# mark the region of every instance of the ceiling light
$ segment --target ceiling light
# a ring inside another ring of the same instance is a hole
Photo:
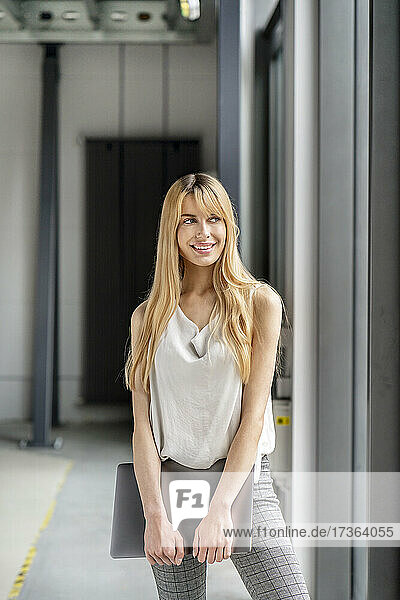
[[[200,17],[200,0],[180,0],[180,8],[182,17],[183,17],[191,21],[196,20]]]
[[[79,19],[80,15],[81,14],[77,11],[66,11],[62,13],[62,18],[66,20],[75,20]]]
[[[116,21],[126,21],[128,18],[128,13],[124,11],[114,11],[110,13],[110,16],[111,20]]]

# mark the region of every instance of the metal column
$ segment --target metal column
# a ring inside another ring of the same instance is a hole
[[[62,438],[57,438],[51,443],[50,436],[53,409],[57,409],[56,383],[57,361],[57,271],[58,231],[58,155],[57,151],[58,141],[58,88],[59,72],[57,44],[47,44],[43,46],[42,97],[41,156],[39,233],[35,298],[34,330],[33,383],[32,394],[33,440],[20,440],[19,447],[36,446],[51,446],[57,448],[62,446]]]
[[[240,212],[239,192],[240,188],[240,80],[239,76],[240,64],[240,0],[219,0],[218,31],[218,109],[217,120],[218,138],[217,142],[218,148],[218,176],[231,197],[239,218]]]

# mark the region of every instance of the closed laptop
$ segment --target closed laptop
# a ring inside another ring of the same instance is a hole
[[[161,462],[161,493],[168,518],[183,537],[185,555],[193,552],[192,546],[195,529],[207,513],[209,504],[217,486],[226,462],[224,458],[218,460],[208,469],[193,469],[184,466],[170,459]],[[145,521],[140,494],[132,461],[118,464],[116,471],[110,542],[110,554],[112,558],[145,558],[144,539]],[[231,511],[233,526],[230,537],[232,541],[232,552],[247,552],[251,550],[251,535],[253,500],[254,467],[253,467],[233,503]]]

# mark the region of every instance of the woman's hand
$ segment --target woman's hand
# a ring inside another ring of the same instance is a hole
[[[202,520],[197,527],[195,531],[193,543],[193,556],[198,558],[199,562],[203,562],[206,558],[208,553],[208,561],[211,565],[215,560],[219,562],[230,557],[232,546],[232,538],[224,535],[224,530],[232,530],[233,526],[230,508],[219,506],[211,506],[208,513]]]
[[[161,565],[165,564],[170,565],[174,564],[179,565],[184,557],[183,537],[178,530],[174,531],[171,523],[165,515],[158,515],[146,519],[146,523],[144,537],[144,544],[145,556],[151,565],[157,563]]]

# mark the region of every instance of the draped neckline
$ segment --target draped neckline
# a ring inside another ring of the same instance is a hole
[[[188,323],[189,323],[196,329],[197,335],[201,333],[205,330],[209,328],[211,324],[211,318],[209,321],[205,326],[200,329],[199,329],[198,325],[194,322],[184,313],[179,304],[178,303],[177,307],[180,313]],[[212,310],[214,310],[215,304],[216,304],[215,302]]]

